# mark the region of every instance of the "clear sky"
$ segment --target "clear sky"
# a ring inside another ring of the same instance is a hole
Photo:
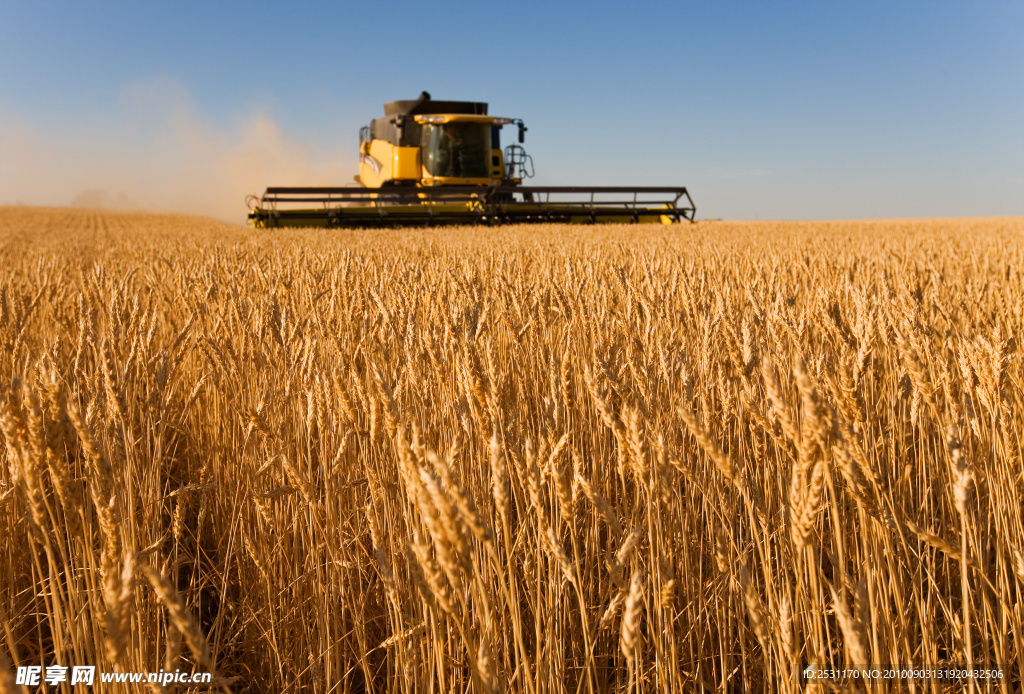
[[[771,219],[1024,215],[1024,2],[872,1],[820,2],[384,2],[67,2],[0,0],[0,203],[116,205],[182,209],[242,221],[245,195],[271,185],[346,184],[357,171],[358,128],[381,114],[383,101],[414,98],[424,89],[438,99],[488,101],[491,114],[524,118],[529,128],[526,145],[537,167],[536,185],[686,185],[702,218]]]

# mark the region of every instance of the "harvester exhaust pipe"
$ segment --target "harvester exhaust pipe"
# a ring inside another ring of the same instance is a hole
[[[423,104],[431,99],[430,94],[426,91],[422,91],[418,98],[412,102],[406,113],[392,116],[391,121],[397,127],[398,137],[398,144],[401,146],[407,146],[405,125],[408,118],[410,118],[410,114],[415,114]]]

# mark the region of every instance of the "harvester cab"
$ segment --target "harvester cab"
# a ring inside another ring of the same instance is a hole
[[[522,120],[488,115],[487,103],[434,100],[424,91],[417,99],[385,103],[384,115],[360,130],[359,173],[354,178],[359,187],[327,188],[268,188],[262,196],[249,196],[250,219],[256,227],[283,226],[379,226],[545,222],[591,223],[600,222],[675,222],[694,219],[695,207],[685,188],[651,187],[530,187],[521,184],[534,173],[532,159],[522,146],[527,129]],[[518,129],[518,142],[501,149],[501,130],[508,125]]]
[[[521,142],[526,129],[521,120],[487,115],[488,104],[480,102],[435,101],[424,91],[417,100],[409,101],[396,101],[385,104],[383,118],[374,119],[360,131],[360,172],[356,179],[363,187],[372,188],[395,185],[438,186],[468,185],[485,186],[518,185],[523,175],[522,162],[525,154],[518,145],[509,146],[513,166],[506,166],[507,156],[500,147],[500,131],[505,125],[518,124]]]

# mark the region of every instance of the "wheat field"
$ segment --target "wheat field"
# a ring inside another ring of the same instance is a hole
[[[31,691],[14,684],[17,666],[77,663],[113,671],[208,670],[219,692],[604,692],[1020,691],[1022,678],[1024,350],[1024,219],[1002,219],[582,227],[559,226],[375,231],[256,231],[186,216],[7,207],[0,214],[0,692]],[[962,666],[1001,673],[985,678],[807,679],[808,667]]]

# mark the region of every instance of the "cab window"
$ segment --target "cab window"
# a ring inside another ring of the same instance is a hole
[[[490,174],[490,154],[491,126],[485,123],[457,123],[425,124],[422,131],[421,142],[423,164],[431,176],[472,178],[488,178]]]

